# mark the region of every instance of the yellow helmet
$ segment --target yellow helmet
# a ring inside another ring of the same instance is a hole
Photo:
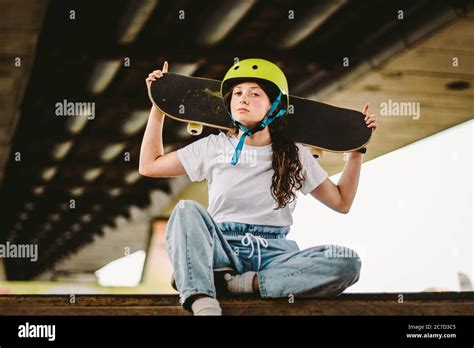
[[[245,78],[254,79],[252,80],[259,79],[267,81],[273,84],[282,94],[286,100],[286,105],[289,105],[289,92],[287,80],[282,70],[275,64],[267,60],[255,58],[251,58],[240,61],[232,66],[227,72],[222,81],[220,92],[222,97],[226,94],[235,81],[232,80],[245,80]]]

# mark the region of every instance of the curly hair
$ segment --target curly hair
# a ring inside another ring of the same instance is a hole
[[[303,169],[299,156],[299,149],[293,140],[285,136],[282,131],[287,123],[286,117],[280,117],[268,125],[270,134],[272,141],[272,166],[274,173],[272,177],[271,192],[272,196],[277,203],[276,209],[284,208],[288,204],[293,202],[296,198],[296,191],[301,189],[304,180]],[[233,86],[224,96],[224,103],[229,106],[232,96]],[[235,126],[226,133],[231,136],[237,136],[239,132],[238,128]],[[286,100],[282,100],[274,112],[275,114],[282,108],[286,108]],[[268,90],[268,86],[264,86],[265,83],[257,82],[264,91],[269,95]]]

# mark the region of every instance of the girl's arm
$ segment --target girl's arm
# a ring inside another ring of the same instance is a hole
[[[139,164],[139,173],[144,176],[153,177],[168,177],[181,176],[187,174],[179,159],[176,151],[164,154],[162,135],[163,130],[164,116],[154,104],[151,109],[141,146]],[[163,67],[163,71],[156,70],[148,75],[150,76],[146,79],[147,87],[150,88],[151,83],[168,71],[168,65],[166,61]]]
[[[310,193],[314,197],[332,209],[345,214],[349,212],[356,194],[359,180],[363,154],[359,152],[351,152],[345,165],[340,180],[336,186],[330,179],[327,179]],[[363,110],[365,117],[366,124],[375,131],[378,125],[376,121],[376,117],[368,112],[369,104],[366,103]]]
[[[154,106],[153,106],[151,110],[149,118],[141,145],[139,165],[139,173],[144,176],[151,177],[172,177],[186,175],[186,172],[179,159],[176,150],[164,155],[162,136],[163,126],[165,116]]]
[[[356,195],[362,161],[363,154],[358,152],[353,152],[349,154],[349,158],[344,167],[342,175],[337,185],[336,185],[328,178],[314,190],[311,193],[311,195],[332,209],[336,211],[344,214],[348,213]]]

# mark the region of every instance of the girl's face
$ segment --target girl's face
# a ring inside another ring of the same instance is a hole
[[[231,112],[234,118],[248,128],[252,128],[258,125],[258,124],[264,117],[271,107],[270,101],[265,92],[261,89],[257,83],[253,82],[245,82],[237,85],[233,88],[231,102]]]

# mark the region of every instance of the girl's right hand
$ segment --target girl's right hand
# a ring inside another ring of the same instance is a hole
[[[155,70],[149,74],[145,81],[148,89],[150,88],[152,81],[156,81],[156,78],[160,78],[163,77],[163,73],[167,73],[168,71],[168,63],[169,62],[165,61],[162,70]]]

